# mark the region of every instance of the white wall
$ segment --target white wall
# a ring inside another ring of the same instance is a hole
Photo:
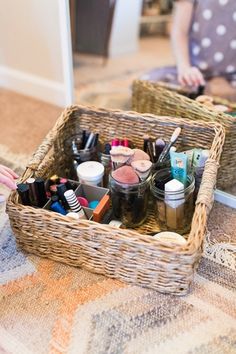
[[[140,21],[142,6],[142,0],[117,0],[115,10],[112,29],[109,46],[109,56],[113,57],[119,55],[126,54],[134,52],[138,50],[139,35],[140,27]]]
[[[68,8],[68,0],[0,0],[0,75],[1,73],[0,82],[1,86],[63,106],[71,103],[71,93],[68,93],[72,84],[68,82],[72,79],[72,62]]]

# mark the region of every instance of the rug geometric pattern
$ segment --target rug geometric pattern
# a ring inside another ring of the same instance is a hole
[[[235,294],[236,274],[233,270],[215,263],[203,257],[189,296],[181,297],[161,294],[151,290],[133,286],[79,269],[34,256],[30,256],[17,249],[8,222],[1,235],[1,260],[0,265],[1,283],[0,292],[1,296],[0,317],[0,350],[6,353],[72,353],[87,353],[91,354],[112,353],[193,353],[236,353],[236,298]]]

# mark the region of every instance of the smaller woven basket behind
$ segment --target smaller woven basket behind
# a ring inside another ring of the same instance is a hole
[[[196,122],[200,120],[207,122],[211,121],[220,123],[224,126],[226,135],[225,142],[220,162],[220,167],[217,180],[217,187],[224,190],[231,186],[235,183],[236,173],[236,118],[226,114],[215,112],[209,109],[195,101],[188,98],[178,93],[173,90],[167,89],[165,85],[142,80],[137,80],[133,83],[132,106],[133,110],[142,113],[151,113],[157,115],[166,115],[178,117],[187,118]],[[215,98],[216,103],[226,104],[236,111],[236,104],[219,98]]]

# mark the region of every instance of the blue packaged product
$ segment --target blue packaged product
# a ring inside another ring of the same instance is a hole
[[[176,152],[172,151],[170,152],[171,164],[171,171],[173,179],[176,179],[184,184],[184,186],[186,186],[187,180],[187,174],[188,158],[186,154],[182,152]]]

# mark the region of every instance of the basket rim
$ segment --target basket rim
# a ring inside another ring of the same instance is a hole
[[[123,241],[132,239],[132,243],[139,244],[145,246],[149,244],[163,247],[165,247],[165,252],[173,253],[172,252],[181,254],[182,253],[192,256],[196,251],[200,247],[194,247],[194,242],[189,241],[184,245],[177,245],[174,247],[168,243],[158,239],[153,238],[153,236],[149,234],[142,234],[139,232],[132,229],[118,229],[117,227],[106,224],[102,224],[95,222],[91,220],[74,220],[71,218],[65,219],[65,216],[58,214],[56,216],[53,214],[55,222],[58,221],[66,225],[70,225],[73,227],[80,227],[80,230],[86,229],[90,227],[98,230],[99,229],[104,231],[115,230],[116,232],[117,240],[119,239]],[[38,209],[32,206],[27,206],[23,205],[16,200],[14,194],[17,192],[13,191],[10,195],[7,202],[7,212],[11,211],[9,210],[17,206],[18,212],[24,214],[30,211],[31,215],[39,216]],[[43,217],[48,216],[52,219],[52,211],[47,210],[43,208],[39,210]],[[196,206],[194,213],[196,213]],[[104,238],[108,236],[105,234]]]
[[[142,86],[147,88],[151,91],[155,93],[155,92],[160,91],[164,92],[167,94],[172,95],[174,94],[176,98],[180,101],[185,102],[185,104],[190,104],[193,109],[195,108],[202,111],[204,114],[204,112],[209,115],[210,114],[212,115],[212,119],[219,119],[221,122],[222,120],[221,125],[227,127],[228,127],[228,124],[236,123],[236,118],[222,112],[217,112],[213,110],[209,107],[203,105],[195,100],[189,98],[176,91],[172,90],[165,85],[160,84],[157,82],[153,81],[143,80],[138,79],[133,81],[133,88],[136,87]],[[213,99],[224,102],[226,104],[231,105],[235,108],[236,104],[229,101],[225,99],[221,99],[220,97],[214,95]],[[133,92],[134,94],[134,89]]]

